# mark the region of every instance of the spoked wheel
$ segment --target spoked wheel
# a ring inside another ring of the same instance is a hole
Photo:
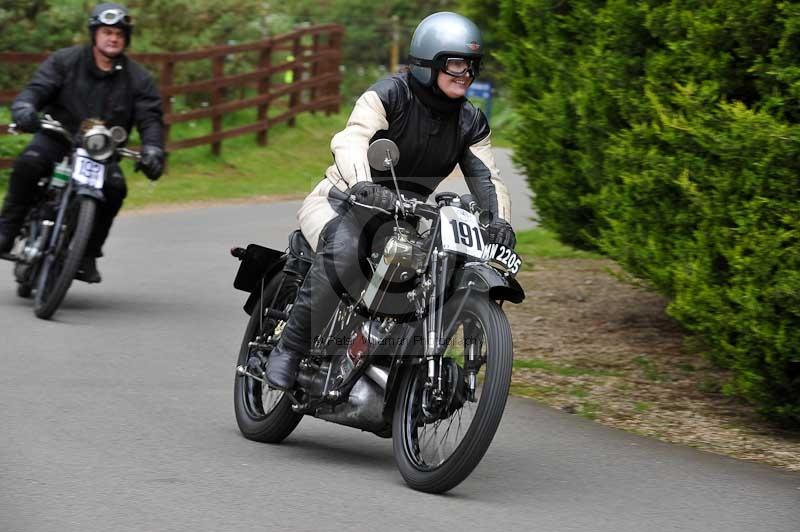
[[[510,384],[513,354],[510,326],[505,315],[496,303],[484,298],[472,298],[467,300],[456,322],[456,328],[442,362],[444,393],[439,400],[427,380],[427,364],[416,365],[406,375],[399,391],[393,418],[393,450],[396,463],[407,484],[414,489],[431,493],[445,492],[462,482],[478,464],[490,445],[503,414]]]
[[[241,432],[246,438],[256,441],[268,443],[279,443],[291,433],[303,417],[291,409],[291,400],[281,391],[272,389],[258,379],[236,373],[234,403],[237,422]],[[237,366],[247,368],[249,374],[261,376],[270,350],[277,344],[285,322],[266,316],[266,312],[274,300],[273,309],[286,313],[294,302],[299,286],[299,281],[282,273],[272,279],[264,288],[260,301],[256,303],[249,321],[240,350]],[[251,346],[251,342],[258,345]]]
[[[73,280],[82,259],[93,228],[96,209],[96,200],[86,197],[70,205],[54,251],[43,258],[36,285],[36,292],[34,310],[37,317],[48,320],[55,312],[63,300]]]

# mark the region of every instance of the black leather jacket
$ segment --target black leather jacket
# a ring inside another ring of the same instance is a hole
[[[76,132],[84,118],[98,118],[104,120],[108,126],[120,125],[130,133],[131,128],[136,124],[143,144],[164,148],[164,125],[160,95],[150,75],[143,67],[123,54],[114,60],[114,66],[110,72],[101,71],[94,62],[91,45],[80,45],[55,51],[39,66],[28,85],[21,92],[14,101],[31,103],[38,110],[51,115],[71,131]]]

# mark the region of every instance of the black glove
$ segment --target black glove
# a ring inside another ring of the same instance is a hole
[[[21,132],[33,133],[37,132],[41,127],[41,122],[37,112],[34,106],[27,102],[16,102],[11,106],[12,118]]]
[[[495,243],[514,249],[516,242],[515,232],[509,223],[501,219],[497,219],[489,224],[487,227],[487,231],[488,243]]]
[[[393,212],[396,207],[397,198],[396,194],[386,187],[370,182],[362,181],[357,183],[348,190],[348,194],[355,196],[357,202]]]
[[[135,166],[135,170],[141,170],[147,178],[153,181],[158,180],[162,175],[164,168],[164,161],[165,157],[164,152],[161,148],[149,145],[144,145],[141,151],[141,158]]]

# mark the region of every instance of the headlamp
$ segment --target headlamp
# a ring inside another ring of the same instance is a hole
[[[110,131],[104,125],[93,125],[84,133],[82,141],[82,146],[91,158],[95,160],[102,161],[109,158],[114,152],[116,145],[112,140]]]

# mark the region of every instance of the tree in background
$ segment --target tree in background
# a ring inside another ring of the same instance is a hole
[[[183,51],[224,44],[257,40],[273,34],[291,30],[291,25],[286,21],[270,16],[270,10],[267,3],[261,0],[238,0],[234,1],[208,0],[139,0],[128,2],[137,27],[134,37],[136,51]]]
[[[390,0],[386,2],[367,0],[299,0],[291,2],[268,0],[131,0],[124,3],[131,9],[136,26],[133,50],[141,52],[180,51],[235,42],[243,42],[287,32],[297,25],[333,22],[345,25],[344,62],[346,69],[345,94],[356,96],[387,71],[393,39],[397,34],[400,60],[404,60],[413,30],[421,19],[433,12],[454,9],[456,2],[452,0]],[[81,0],[6,0],[0,8],[0,51],[36,51],[51,50],[85,41],[87,15],[96,2]],[[20,77],[19,71],[0,75],[0,86],[6,87]]]
[[[400,62],[405,62],[411,37],[416,26],[424,17],[435,12],[455,9],[457,3],[453,0],[390,0],[383,2],[360,0],[300,0],[289,3],[270,1],[271,8],[276,13],[283,13],[296,23],[318,23],[329,22],[341,24],[346,28],[344,47],[344,58],[345,76],[343,94],[354,99],[370,85],[388,72],[392,42],[396,33]]]
[[[54,49],[72,44],[85,37],[89,9],[84,10],[84,2],[76,0],[63,0],[59,2],[44,0],[5,0],[0,7],[0,50],[13,51],[36,52],[41,51],[44,42],[47,49]]]
[[[373,2],[362,0],[300,0],[287,5],[282,5],[278,2],[273,2],[275,11],[282,11],[290,15],[298,22],[306,21],[315,23],[328,22],[339,23],[346,27],[345,55],[348,63],[366,65],[388,65],[390,48],[394,31],[397,30],[402,58],[406,55],[411,36],[416,26],[422,18],[435,12],[454,8],[454,2],[449,0],[430,0]]]
[[[5,0],[0,7],[0,51],[38,52],[47,49],[55,49],[71,45],[85,38],[88,15],[80,1],[74,0],[66,0],[56,3],[45,0]],[[20,65],[5,65],[0,72],[0,90],[19,87],[19,79],[27,79],[33,71],[31,67]]]

